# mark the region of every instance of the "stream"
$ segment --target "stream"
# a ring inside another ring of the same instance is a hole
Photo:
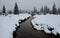
[[[37,30],[34,29],[31,24],[31,19],[32,21],[33,17],[31,17],[19,25],[19,28],[17,29],[15,38],[57,38],[57,36],[55,36],[52,34],[47,34],[43,31]]]

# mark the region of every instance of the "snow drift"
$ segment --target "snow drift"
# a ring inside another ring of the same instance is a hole
[[[47,14],[49,15],[35,15],[33,20],[31,21],[34,28],[38,30],[43,30],[47,33],[54,33],[52,34],[57,35],[57,32],[60,36],[60,15],[51,15]],[[52,30],[49,30],[50,29]]]
[[[17,24],[18,24],[18,20],[21,19],[22,20],[26,19],[31,15],[27,14],[20,14],[18,15],[11,15],[5,16],[1,15],[0,18],[0,38],[13,38],[13,31],[14,31],[16,26],[14,25]]]

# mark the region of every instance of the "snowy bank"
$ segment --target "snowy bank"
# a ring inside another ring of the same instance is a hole
[[[38,30],[43,30],[47,33],[54,33],[52,34],[57,35],[57,32],[60,36],[60,15],[35,15],[33,20],[31,21],[34,28]]]
[[[11,15],[5,16],[1,15],[0,18],[0,38],[13,38],[13,31],[17,29],[14,28],[17,26],[14,25],[19,23],[18,22],[19,19],[22,20],[26,19],[32,15],[26,14],[20,14],[18,15]]]

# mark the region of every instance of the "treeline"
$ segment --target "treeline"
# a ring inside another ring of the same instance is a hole
[[[8,13],[6,13],[6,8],[4,4],[3,7],[2,12],[0,12],[0,14],[7,15],[5,14],[14,14],[25,13],[29,13],[33,15],[38,14],[45,14],[43,15],[50,14],[57,14],[55,15],[60,14],[60,8],[57,9],[55,3],[53,4],[52,9],[51,11],[47,6],[47,5],[43,7],[43,5],[40,10],[40,11],[37,10],[35,6],[34,7],[32,11],[27,11],[19,10],[17,3],[16,1],[14,8],[14,11],[12,13],[12,9],[11,11],[10,9]]]
[[[50,14],[56,14],[54,15],[60,14],[60,8],[56,8],[55,2],[52,7],[52,10],[50,10],[47,6],[47,5],[43,7],[43,5],[40,10],[39,12],[34,6],[34,10],[32,14],[34,15],[35,13],[40,14],[45,14],[43,15]]]

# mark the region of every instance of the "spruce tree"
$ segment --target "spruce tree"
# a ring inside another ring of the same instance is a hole
[[[16,1],[14,9],[14,14],[19,14],[18,10],[18,6]]]
[[[37,10],[35,6],[34,5],[33,12],[36,13],[37,13]]]
[[[44,8],[44,16],[47,12],[48,14],[48,9],[46,5]]]
[[[58,8],[58,14],[60,14],[60,8]]]
[[[52,13],[55,14],[57,13],[56,6],[54,2],[53,6]]]
[[[13,11],[9,10],[9,14],[12,14],[12,12]]]
[[[6,13],[6,9],[4,5],[3,6],[3,10],[2,11],[4,15]]]
[[[50,13],[50,10],[51,9],[47,8],[47,13]]]
[[[35,6],[34,6],[32,14],[33,17],[37,12],[37,10]]]
[[[43,7],[42,5],[40,12],[43,13]]]

